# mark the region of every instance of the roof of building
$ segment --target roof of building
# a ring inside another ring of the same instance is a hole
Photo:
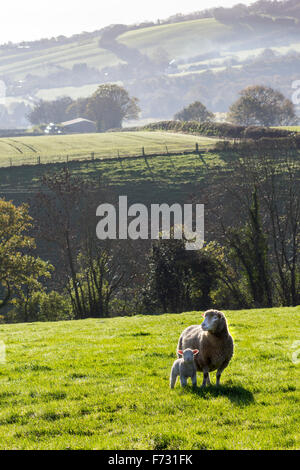
[[[66,121],[61,123],[62,126],[66,126],[80,123],[85,122],[86,122],[90,123],[95,124],[95,122],[84,118],[77,118],[72,120]]]

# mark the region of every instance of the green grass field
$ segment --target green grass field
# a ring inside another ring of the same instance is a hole
[[[145,53],[151,54],[159,46],[164,48],[172,59],[195,56],[202,53],[206,53],[215,48],[214,41],[229,39],[231,34],[231,27],[221,23],[213,18],[200,19],[151,27],[127,32],[118,37],[118,41],[123,43],[130,47],[134,47],[139,49]]]
[[[279,128],[289,130],[296,132],[300,132],[300,126],[282,126]]]
[[[46,75],[52,72],[56,66],[61,66],[71,68],[76,63],[84,62],[92,67],[96,67],[100,69],[104,67],[116,65],[123,62],[117,56],[108,50],[102,49],[98,46],[99,36],[90,40],[75,41],[71,43],[42,49],[33,49],[17,50],[12,53],[11,51],[7,52],[4,49],[0,54],[0,75],[8,75],[16,79],[23,79],[28,73],[40,75]]]
[[[195,143],[199,142],[199,148],[208,148],[215,144],[215,139],[184,134],[161,132],[113,132],[107,133],[64,135],[5,138],[0,138],[0,166],[19,165],[26,163],[30,163],[35,164],[39,156],[42,163],[66,160],[67,154],[70,160],[77,159],[91,158],[91,153],[94,152],[96,158],[106,158],[117,157],[119,152],[120,156],[141,155],[143,146],[146,153],[167,152],[166,145],[169,151],[179,151],[187,149],[192,151],[195,147]]]
[[[153,158],[144,158],[119,160],[100,160],[70,161],[67,166],[73,174],[91,180],[101,181],[103,185],[109,189],[114,195],[123,194],[128,195],[129,201],[147,204],[164,202],[169,203],[177,202],[185,203],[189,201],[192,193],[199,192],[199,187],[208,184],[223,170],[226,163],[219,154],[210,152],[202,155],[193,154],[172,156],[161,156]],[[32,195],[41,189],[41,178],[45,173],[61,171],[65,165],[65,162],[47,165],[31,165],[0,168],[0,198],[13,199],[16,204],[24,202],[29,202]]]
[[[292,361],[293,343],[299,339],[300,307],[292,308],[233,311],[226,311],[230,329],[235,341],[234,357],[222,377],[222,386],[218,389],[211,387],[194,391],[190,385],[183,391],[178,383],[173,391],[169,389],[169,373],[174,359],[178,337],[185,327],[201,321],[200,313],[168,314],[160,316],[140,316],[123,318],[95,319],[68,322],[0,325],[0,340],[6,345],[6,361],[0,364],[0,449],[277,449],[299,449],[300,442],[299,429],[299,365]],[[198,374],[198,387],[202,381]]]

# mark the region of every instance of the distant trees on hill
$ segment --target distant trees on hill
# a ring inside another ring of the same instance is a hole
[[[89,119],[96,122],[98,132],[105,131],[112,128],[120,128],[124,119],[137,118],[140,110],[137,103],[137,99],[129,96],[128,92],[122,87],[112,84],[105,84],[99,86],[93,95],[87,98],[80,98],[74,101],[69,97],[63,97],[53,101],[40,100],[27,117],[33,125],[47,124],[51,122],[58,123],[80,117]]]
[[[179,112],[174,115],[174,120],[187,121],[193,121],[202,122],[209,121],[213,120],[214,116],[214,114],[207,110],[207,109],[201,102],[197,101],[195,101],[195,102],[184,108]]]
[[[68,110],[69,106],[74,102],[70,97],[62,97],[52,101],[41,100],[35,105],[31,112],[27,116],[30,122],[35,125],[52,123],[59,123],[68,120]]]
[[[248,126],[255,125],[261,126],[292,125],[297,123],[297,118],[295,112],[293,103],[289,100],[285,98],[283,94],[269,87],[261,86],[250,86],[240,92],[240,98],[231,106],[228,114],[228,118],[231,122]]]

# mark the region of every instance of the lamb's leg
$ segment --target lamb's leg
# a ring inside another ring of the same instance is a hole
[[[202,387],[205,387],[206,385],[210,385],[211,382],[210,381],[209,370],[207,369],[203,369],[203,378]]]
[[[177,377],[178,375],[174,369],[171,370],[170,379],[170,388],[173,389],[176,383]]]
[[[191,378],[192,382],[192,386],[195,387],[197,386],[197,378],[196,371],[192,376]]]
[[[184,387],[188,384],[187,383],[186,377],[185,377],[181,375],[180,374],[180,378],[181,386]]]

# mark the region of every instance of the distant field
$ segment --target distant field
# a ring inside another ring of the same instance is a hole
[[[293,131],[296,132],[300,132],[300,126],[284,126],[280,127],[280,128]]]
[[[45,75],[54,71],[60,66],[71,68],[76,63],[85,63],[89,66],[100,69],[122,62],[116,55],[107,50],[100,48],[98,44],[100,36],[79,40],[63,45],[41,49],[18,49],[12,53],[7,51],[0,51],[0,75],[8,75],[22,80],[28,73],[41,75]],[[179,58],[182,54],[193,56],[202,52],[206,52],[213,47],[212,41],[219,39],[232,31],[229,27],[222,24],[213,19],[203,19],[167,25],[163,25],[131,31],[121,36],[117,39],[132,47],[151,51],[161,46],[174,58]]]
[[[42,89],[37,92],[36,95],[39,99],[48,100],[54,100],[62,96],[68,96],[72,98],[72,99],[76,99],[82,97],[87,97],[91,95],[95,91],[99,85],[99,83],[95,84],[90,84],[82,86],[76,87],[64,87],[58,88]]]
[[[0,51],[0,75],[9,75],[16,79],[23,79],[28,73],[40,75],[46,75],[56,70],[58,66],[70,68],[76,63],[84,62],[92,67],[96,67],[100,69],[107,66],[112,66],[122,62],[118,57],[109,51],[99,48],[98,43],[99,38],[93,38],[92,40],[86,41],[77,41],[64,45],[42,49],[22,49],[9,54],[5,51]]]
[[[65,161],[67,156],[71,159],[78,159],[91,158],[91,153],[95,152],[95,158],[108,158],[117,157],[119,152],[120,156],[141,155],[143,146],[146,153],[153,153],[160,152],[165,153],[167,149],[171,151],[192,150],[195,148],[195,143],[199,142],[199,148],[206,148],[215,144],[215,140],[209,138],[182,134],[162,132],[112,132],[110,133],[82,134],[55,136],[45,136],[10,138],[4,138],[0,139],[0,166],[19,165],[26,163],[36,163],[39,156],[42,162],[53,162],[63,160]]]
[[[300,326],[300,307],[235,311],[226,311],[230,330],[235,342],[235,352],[232,360],[224,372],[218,389],[213,385],[203,390],[199,388],[202,376],[198,372],[198,388],[194,391],[190,385],[183,391],[178,383],[173,391],[169,389],[169,373],[174,360],[179,335],[188,325],[201,323],[200,312],[154,316],[141,315],[127,318],[93,319],[64,322],[0,325],[0,340],[6,345],[6,361],[0,362],[0,449],[150,449],[158,451],[172,449],[299,449],[299,364],[292,361]],[[215,384],[215,373],[211,373],[212,383]]]
[[[231,31],[231,27],[225,25],[217,21],[213,18],[207,18],[196,20],[183,22],[151,27],[133,31],[126,32],[118,37],[118,41],[123,43],[130,47],[140,48],[143,52],[150,53],[159,47],[164,48],[168,53],[172,59],[176,58],[194,56],[201,53],[206,53],[214,49],[215,45],[213,42],[226,37],[230,37]]]

